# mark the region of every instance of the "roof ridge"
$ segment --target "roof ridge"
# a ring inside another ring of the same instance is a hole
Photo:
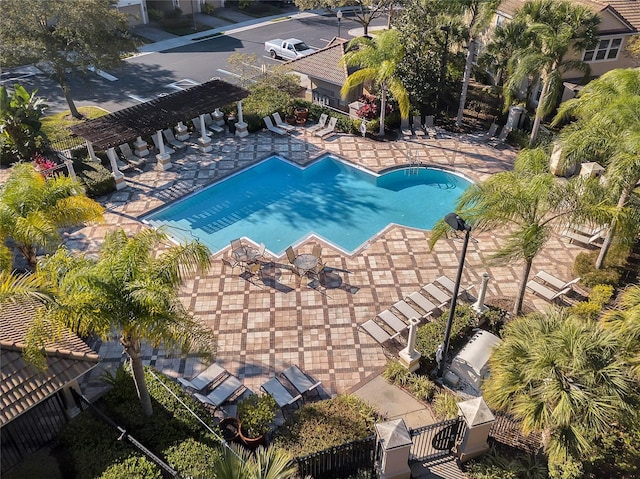
[[[89,352],[84,352],[52,347],[45,347],[40,350],[47,356],[55,356],[73,359],[86,359],[95,362],[99,362],[101,358],[98,353],[92,350]],[[11,343],[6,341],[0,341],[0,348],[23,352],[27,344],[16,342]]]

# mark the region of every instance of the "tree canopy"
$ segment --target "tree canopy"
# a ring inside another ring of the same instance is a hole
[[[8,163],[20,160],[29,160],[32,156],[41,147],[41,141],[45,136],[41,130],[42,124],[39,120],[47,106],[42,98],[36,96],[37,89],[30,93],[21,85],[15,84],[12,93],[8,92],[5,86],[0,86],[0,132],[2,145],[0,152],[2,156],[9,156],[9,162],[5,157],[2,161]]]
[[[53,76],[62,89],[73,116],[79,118],[80,114],[73,101],[69,84],[70,72],[86,74],[96,69],[112,69],[119,65],[123,56],[135,49],[134,43],[128,32],[127,16],[115,8],[116,0],[3,0],[0,21],[0,63],[4,68],[29,64],[35,64],[41,69]]]

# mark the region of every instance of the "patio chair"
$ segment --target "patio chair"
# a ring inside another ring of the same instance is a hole
[[[263,120],[268,130],[273,133],[283,136],[287,135],[287,131],[281,128],[274,126],[273,122],[269,116],[265,116]]]
[[[400,300],[393,305],[393,307],[409,320],[412,318],[421,319],[422,315],[407,303],[403,300]]]
[[[390,335],[373,320],[368,320],[360,326],[362,329],[375,339],[378,343],[382,344],[391,339],[399,334],[398,332],[392,336]]]
[[[163,134],[168,143],[174,148],[179,151],[181,151],[186,150],[187,146],[184,142],[176,140],[171,129],[167,128],[168,129],[163,130]]]
[[[262,264],[258,262],[254,263],[253,263],[246,265],[245,264],[244,270],[245,268],[245,272],[248,276],[247,279],[251,279],[255,276],[261,276],[262,272]]]
[[[136,157],[132,151],[128,143],[119,145],[119,149],[121,153],[121,157],[129,164],[139,168],[145,164],[145,159],[143,158]]]
[[[552,275],[543,270],[541,270],[535,275],[534,279],[537,279],[551,286],[555,289],[559,291],[572,286],[578,282],[582,278],[578,277],[568,282],[563,281],[563,280]]]
[[[337,118],[332,116],[329,120],[327,127],[323,129],[321,129],[315,132],[315,136],[319,136],[319,137],[323,138],[333,133],[336,125],[337,123]]]
[[[422,287],[423,292],[424,291],[434,298],[438,303],[438,308],[442,308],[450,302],[453,297],[440,289],[433,283],[429,283]]]
[[[398,335],[408,328],[408,325],[404,321],[397,317],[394,313],[389,310],[385,310],[378,314],[377,317],[392,329],[396,333],[393,337]]]
[[[425,135],[425,130],[422,123],[421,117],[420,115],[416,115],[414,116],[413,117],[413,130],[414,134],[418,137],[424,137]]]
[[[604,226],[600,226],[595,228],[590,228],[584,225],[567,225],[562,233],[562,236],[569,238],[569,242],[573,243],[574,241],[581,244],[589,246],[596,246],[601,247],[601,243],[603,239]]]
[[[312,254],[320,260],[322,256],[322,246],[319,244],[314,244],[312,252]]]
[[[550,302],[568,293],[571,289],[571,287],[564,288],[560,291],[551,290],[551,289],[532,279],[527,284],[527,288],[536,294],[540,296]]]
[[[403,137],[408,138],[412,137],[413,133],[410,127],[409,120],[408,118],[402,118],[401,121],[401,132],[403,136]]]
[[[304,397],[304,395],[315,390],[317,393],[317,388],[321,385],[321,381],[313,382],[309,378],[296,364],[284,370],[282,374],[287,379],[300,395]]]
[[[235,396],[239,396],[240,393],[246,389],[237,377],[230,375],[219,383],[207,394],[195,393],[194,395],[198,400],[204,404],[208,404],[218,408],[231,398]]]
[[[209,131],[215,133],[219,134],[224,132],[224,128],[215,124],[215,121],[210,113],[206,113],[205,115],[204,113],[205,126]]]
[[[222,257],[222,261],[224,265],[230,267],[232,271],[233,272],[235,268],[236,267],[240,266],[240,263],[236,260],[232,258]]]
[[[154,133],[151,137],[153,142],[156,149],[160,152],[160,148],[157,137],[157,133]],[[176,152],[172,148],[165,144],[164,143],[164,147],[165,153],[169,155],[172,155]]]
[[[226,375],[228,375],[226,369],[216,363],[213,363],[208,367],[190,380],[182,377],[177,378],[178,382],[184,387],[199,392],[203,390]]]
[[[232,251],[234,251],[240,249],[244,247],[240,238],[235,239],[230,241]]]
[[[291,246],[289,246],[286,250],[286,255],[289,262],[289,263],[293,264],[297,255]]]
[[[430,316],[439,307],[424,296],[418,291],[414,292],[408,296],[408,299],[415,303],[418,307],[422,309],[425,313],[424,317]]]
[[[270,257],[266,252],[266,247],[264,243],[260,243],[260,244],[257,251],[257,256],[258,260],[270,259]]]
[[[319,118],[319,122],[315,125],[311,126],[307,128],[306,129],[307,132],[312,133],[325,128],[327,123],[328,118],[328,114],[322,113]]]
[[[283,129],[287,131],[288,132],[294,131],[295,127],[284,122],[280,116],[279,112],[275,111],[272,115],[275,122],[275,126]]]
[[[300,394],[293,396],[275,376],[261,385],[261,389],[274,398],[276,402],[281,409],[291,405],[296,405],[302,399],[302,395]]]

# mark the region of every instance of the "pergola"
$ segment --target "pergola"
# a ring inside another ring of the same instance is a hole
[[[166,170],[171,168],[170,155],[166,154],[161,131],[178,126],[184,132],[187,128],[180,122],[199,117],[200,123],[199,130],[206,133],[204,115],[224,106],[243,99],[250,94],[247,90],[218,79],[214,79],[202,84],[106,115],[71,127],[73,133],[85,139],[91,157],[95,159],[94,147],[106,151],[110,161],[117,190],[125,187],[124,176],[119,170],[115,147],[135,140],[136,155],[141,157],[148,154],[146,142],[142,140],[142,136],[153,136],[159,148],[157,158],[159,167]],[[198,148],[203,152],[211,151],[211,142],[206,134],[202,133],[202,137],[198,139]]]

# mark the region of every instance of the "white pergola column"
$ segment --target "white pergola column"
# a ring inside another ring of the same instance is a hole
[[[76,179],[77,179],[75,171],[73,165],[73,161],[69,159],[66,159],[64,162],[66,166],[70,177],[75,180]]]
[[[97,158],[94,151],[92,143],[88,140],[86,140],[87,149],[90,157],[91,161],[96,162],[100,162],[100,159]]]
[[[180,121],[175,128],[176,135],[176,139],[180,141],[184,141],[188,139],[189,137],[188,128],[184,125],[182,121]]]
[[[204,153],[212,151],[211,141],[207,134],[206,123],[205,125],[204,114],[199,114],[199,118],[201,137],[197,139],[198,144],[198,148],[200,152]]]
[[[409,321],[409,333],[407,343],[407,347],[399,352],[399,359],[401,364],[411,372],[413,372],[419,368],[419,362],[421,355],[415,348],[417,333],[417,326],[420,321],[416,318],[411,318]]]
[[[124,176],[119,170],[117,164],[117,156],[115,152],[115,148],[111,147],[106,152],[110,162],[112,169],[112,174],[115,180],[116,186],[116,190],[120,190],[126,187],[126,182],[125,184]]]
[[[158,166],[164,171],[171,169],[172,165],[170,160],[170,156],[165,150],[163,138],[162,134],[162,130],[157,130],[156,136],[157,144],[159,149],[159,153],[155,156],[158,162]]]
[[[134,153],[136,156],[141,158],[147,156],[149,153],[148,146],[147,142],[142,139],[139,135],[136,140],[133,144],[134,144]]]
[[[235,124],[236,130],[235,135],[240,138],[248,136],[248,126],[246,122],[244,122],[243,116],[242,105],[241,101],[237,101],[238,117],[239,121]]]

